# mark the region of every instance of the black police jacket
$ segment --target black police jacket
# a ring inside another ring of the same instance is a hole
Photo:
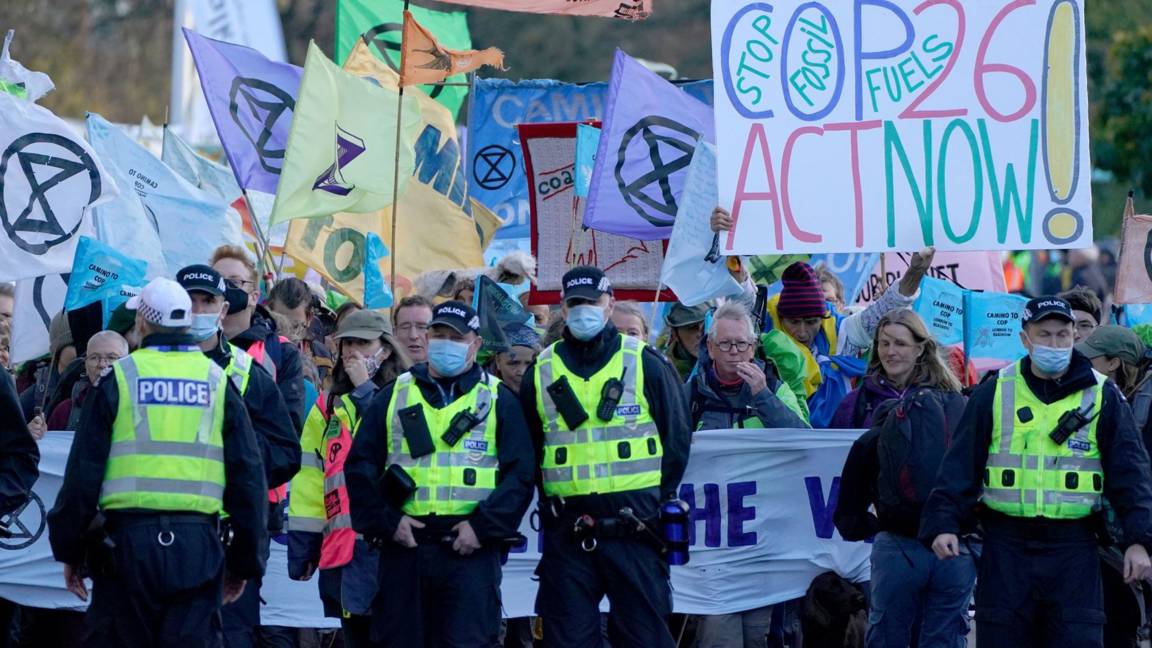
[[[949,450],[944,457],[934,489],[924,507],[919,537],[925,544],[930,544],[938,534],[956,534],[972,531],[976,527],[978,507],[991,442],[994,416],[993,405],[997,380],[985,380],[971,395]],[[1125,537],[1121,540],[1125,546],[1138,543],[1148,548],[1152,547],[1152,480],[1148,457],[1128,404],[1113,383],[1104,385],[1104,401],[1096,430],[1104,473],[1104,494],[1117,513]],[[1074,351],[1069,370],[1058,380],[1042,380],[1032,373],[1030,357],[1023,360],[1021,370],[1030,389],[1041,402],[1050,404],[1096,384],[1090,360]]]
[[[265,342],[265,353],[271,353],[270,347],[279,346],[279,358],[272,354],[272,358],[277,368],[275,382],[280,391],[298,439],[302,431],[305,413],[303,371],[300,350],[293,344],[280,341],[275,322],[269,316],[265,316],[262,306],[257,308],[249,328],[228,341],[246,351],[257,342]]]
[[[446,533],[459,521],[468,520],[481,543],[502,540],[514,536],[531,500],[534,469],[531,446],[520,405],[514,393],[501,383],[498,390],[494,414],[497,418],[496,438],[499,480],[495,490],[468,516],[424,516],[418,519],[427,524],[426,533]],[[393,382],[379,390],[366,410],[361,413],[361,421],[344,468],[353,528],[367,538],[382,538],[390,540],[404,513],[387,502],[380,489],[381,478],[388,465],[389,440],[387,413],[394,389]],[[443,407],[471,391],[485,373],[476,363],[458,377],[437,379],[429,376],[427,363],[420,363],[410,370],[424,399],[433,407]],[[436,436],[444,431],[431,430]]]
[[[300,469],[301,461],[301,449],[299,435],[295,429],[280,390],[266,370],[257,363],[253,361],[246,390],[242,395],[261,450],[262,463],[269,488],[275,488],[289,482]],[[232,360],[232,351],[222,342],[222,336],[218,336],[221,340],[215,347],[204,353],[220,367],[226,369]]]
[[[687,465],[691,442],[691,417],[679,375],[670,363],[650,346],[645,346],[641,356],[645,382],[643,389],[651,414],[660,436],[663,450],[661,484],[658,496],[647,490],[602,494],[567,498],[565,508],[568,514],[589,514],[595,516],[614,516],[624,507],[631,508],[635,515],[648,521],[658,516],[659,499],[675,496]],[[609,321],[602,332],[589,341],[576,340],[565,327],[563,339],[556,343],[555,352],[571,372],[586,380],[606,366],[620,347],[620,334]],[[521,388],[521,400],[536,452],[536,466],[540,467],[543,455],[543,425],[536,408],[535,363],[525,375]],[[540,509],[546,517],[551,507],[544,506]],[[544,500],[541,483],[540,498]]]
[[[75,433],[62,484],[55,503],[47,517],[49,537],[55,560],[76,566],[83,558],[85,534],[97,512],[100,493],[111,447],[112,431],[119,403],[119,394],[115,372],[103,378],[87,401]],[[268,490],[260,460],[259,446],[242,398],[230,383],[226,386],[223,436],[226,478],[223,505],[229,514],[234,536],[226,552],[226,567],[232,576],[245,579],[263,576],[268,538],[266,528]],[[186,335],[153,335],[145,338],[142,346],[181,345],[196,346],[195,340]]]
[[[38,477],[39,450],[36,442],[28,431],[12,378],[7,372],[0,367],[0,516],[6,515],[23,505]]]

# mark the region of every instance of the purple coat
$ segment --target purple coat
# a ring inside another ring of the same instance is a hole
[[[845,396],[839,406],[828,427],[832,429],[866,429],[871,428],[875,409],[886,400],[900,398],[907,391],[894,388],[883,376],[873,372],[865,377],[862,385]],[[859,398],[864,398],[865,402],[860,412],[857,412]]]

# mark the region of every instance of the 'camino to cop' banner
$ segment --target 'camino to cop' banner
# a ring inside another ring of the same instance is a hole
[[[743,429],[696,431],[690,461],[678,493],[692,508],[691,562],[671,569],[675,611],[696,614],[721,614],[746,610],[802,597],[813,577],[833,570],[856,582],[868,580],[870,544],[845,542],[836,533],[832,520],[839,492],[839,475],[849,448],[860,430]],[[64,589],[62,566],[53,560],[47,537],[45,515],[56,499],[71,443],[72,432],[50,432],[41,443],[41,475],[31,501],[8,520],[13,537],[0,540],[0,597],[30,607],[82,609],[85,605]],[[338,620],[323,618],[315,579],[306,583],[287,579],[287,552],[281,538],[274,539],[261,594],[266,601],[261,610],[262,624],[295,627],[338,627]],[[531,528],[529,514],[520,525],[528,544],[509,554],[503,570],[502,596],[505,613],[509,618],[533,615],[537,583],[533,576],[540,557],[540,535]]]
[[[923,2],[916,0],[773,1],[713,0],[711,13],[720,203],[731,210],[736,226],[725,240],[725,251],[736,254],[900,251],[933,245],[942,250],[979,250],[1077,248],[1092,242],[1092,230],[1083,0],[972,2]]]

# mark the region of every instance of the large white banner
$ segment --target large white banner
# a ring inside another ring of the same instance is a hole
[[[832,518],[839,491],[839,475],[848,450],[861,431],[762,429],[700,431],[695,434],[689,466],[679,493],[690,504],[693,530],[689,565],[672,568],[675,610],[682,613],[717,614],[741,611],[802,597],[813,577],[832,570],[858,583],[869,579],[870,544],[844,542],[835,531]],[[52,560],[43,515],[56,498],[73,435],[66,432],[50,432],[41,444],[41,477],[32,500],[13,520],[14,538],[0,541],[0,597],[33,607],[83,609],[83,605],[63,588],[62,566]],[[262,590],[262,623],[294,627],[335,627],[337,619],[324,619],[315,581],[299,583],[287,579],[285,547],[275,541]],[[540,555],[541,539],[526,516],[521,529],[529,542],[509,555],[503,571],[502,600],[507,617],[532,616],[537,588],[534,574]]]
[[[934,245],[943,250],[1037,249],[1083,247],[1092,242],[1092,229],[1083,0],[1033,0],[962,2],[955,0],[845,0],[757,2],[749,0],[712,0],[711,25],[721,206],[730,208],[736,224],[724,247],[729,253],[903,251]]]

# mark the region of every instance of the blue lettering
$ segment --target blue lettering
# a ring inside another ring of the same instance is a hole
[[[826,502],[820,477],[812,476],[804,479],[811,507],[816,537],[824,539],[831,539],[835,530],[833,516],[837,505],[840,483],[840,477],[834,477]]]
[[[429,124],[421,133],[415,144],[415,159],[416,175],[419,182],[431,185],[433,189],[449,198],[452,202],[460,206],[465,213],[471,215],[471,205],[467,198],[467,191],[465,178],[461,168],[459,147],[455,140],[449,138],[441,148],[441,132]]]
[[[708,547],[721,547],[721,511],[719,486],[715,484],[703,484],[705,503],[704,508],[697,508],[696,503],[695,491],[692,484],[682,484],[680,488],[680,498],[688,504],[690,517],[689,542],[691,546],[696,546],[696,530],[697,522],[705,521],[705,536],[704,545]]]
[[[754,506],[744,506],[743,499],[757,493],[757,485],[755,481],[741,482],[727,484],[728,522],[728,547],[754,546],[758,540],[756,531],[744,532],[742,525],[755,519],[756,510]]]

